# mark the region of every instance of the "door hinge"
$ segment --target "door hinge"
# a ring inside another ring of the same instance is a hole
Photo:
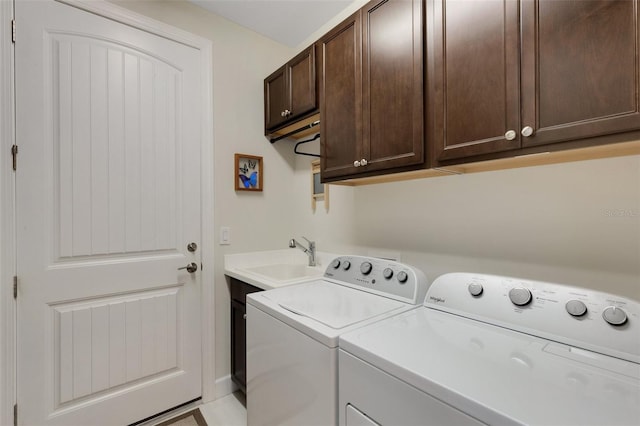
[[[14,299],[17,299],[18,287],[18,280],[17,276],[14,276],[13,279],[13,295]]]
[[[17,169],[17,162],[18,146],[14,144],[11,149],[12,156],[13,160],[13,170],[16,171]]]
[[[12,43],[15,43],[16,39],[16,23],[15,19],[12,19],[11,23],[12,29]]]
[[[17,404],[14,404],[13,411],[13,422],[14,426],[17,426],[18,424],[18,408]]]

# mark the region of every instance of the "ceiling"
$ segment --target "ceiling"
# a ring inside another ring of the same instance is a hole
[[[350,4],[354,0],[188,0],[195,4],[287,46],[296,47],[327,22]]]

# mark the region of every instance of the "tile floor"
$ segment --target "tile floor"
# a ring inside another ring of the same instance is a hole
[[[247,426],[246,405],[245,395],[238,391],[234,393],[206,404],[200,405],[199,408],[208,425],[209,426]]]

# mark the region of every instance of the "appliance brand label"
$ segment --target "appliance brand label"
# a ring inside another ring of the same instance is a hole
[[[429,299],[436,303],[444,303],[445,301],[446,300],[439,297],[430,296]]]

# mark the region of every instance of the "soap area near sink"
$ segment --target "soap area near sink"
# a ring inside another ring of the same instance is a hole
[[[298,250],[285,249],[281,250],[264,251],[225,255],[224,265],[225,269],[225,275],[242,281],[264,290],[315,280],[323,276],[326,266],[337,255],[323,252],[316,252],[315,260],[316,266],[308,266],[308,258],[306,254]]]

